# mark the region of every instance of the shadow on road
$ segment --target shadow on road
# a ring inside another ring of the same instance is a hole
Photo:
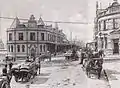
[[[107,73],[108,77],[109,75],[109,80],[118,80],[116,76],[114,75],[116,74],[120,74],[120,72],[119,72],[115,70],[105,69]]]
[[[39,73],[41,74],[37,76],[48,76],[52,73]]]
[[[46,81],[50,78],[46,77],[36,77],[33,82],[32,84],[44,84],[46,82],[48,82]]]

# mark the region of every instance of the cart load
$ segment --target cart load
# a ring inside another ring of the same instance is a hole
[[[93,59],[89,59],[87,60],[86,71],[87,76],[90,77],[91,74],[96,74],[98,76],[98,80],[100,78],[102,69],[103,59],[101,58],[91,58]]]
[[[13,67],[12,70],[12,72],[15,77],[15,81],[18,82],[21,78],[21,81],[28,81],[32,78],[34,78],[37,74],[38,66],[35,62],[31,61],[27,61],[27,62],[22,63]]]

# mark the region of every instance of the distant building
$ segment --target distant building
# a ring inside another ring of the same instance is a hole
[[[94,35],[94,39],[96,42],[96,49],[98,50],[102,49],[104,50],[106,54],[111,55],[116,54],[120,54],[120,5],[117,0],[114,0],[112,4],[110,4],[107,8],[103,9],[104,8],[99,8],[98,1],[96,4],[96,11],[95,26]]]
[[[42,19],[41,16],[37,22],[34,16],[35,15],[31,15],[28,21],[26,22],[20,22],[20,20],[16,17],[13,22],[11,26],[7,30],[7,43],[8,55],[12,57],[14,57],[18,59],[22,58],[26,58],[28,56],[38,56],[41,54],[39,53],[44,54],[48,51],[52,52],[51,53],[63,51],[66,47],[68,44],[66,36],[61,29],[60,31],[56,22],[56,25],[53,29],[52,25],[46,25]]]
[[[7,49],[4,48],[4,44],[2,40],[0,38],[0,61],[1,61],[5,60],[7,53]]]

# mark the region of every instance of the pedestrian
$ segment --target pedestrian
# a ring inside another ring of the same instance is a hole
[[[83,64],[83,59],[85,58],[85,54],[82,50],[81,55],[81,60],[80,64]]]
[[[11,70],[13,65],[12,61],[10,61],[9,66],[9,70]]]
[[[2,70],[2,72],[3,76],[7,76],[7,64],[5,64],[5,66]]]
[[[99,54],[100,58],[104,58],[102,57],[105,56],[104,51],[103,50],[99,50]]]

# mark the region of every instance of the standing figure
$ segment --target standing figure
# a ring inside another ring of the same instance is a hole
[[[105,56],[104,51],[103,50],[99,50],[99,54],[100,58],[104,58],[102,57]]]
[[[11,69],[13,65],[13,64],[10,60],[9,66],[9,70],[11,70]]]
[[[7,64],[5,64],[5,66],[2,70],[2,72],[3,76],[7,76]]]
[[[83,64],[83,59],[85,58],[85,54],[82,50],[81,55],[81,60],[80,64]]]

